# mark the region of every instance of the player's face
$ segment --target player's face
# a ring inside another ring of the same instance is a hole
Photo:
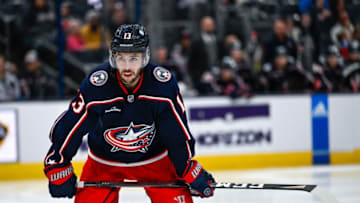
[[[123,84],[130,88],[135,87],[140,78],[142,62],[143,60],[142,53],[118,53],[115,55],[115,59],[117,67],[117,68],[120,74],[120,78]]]

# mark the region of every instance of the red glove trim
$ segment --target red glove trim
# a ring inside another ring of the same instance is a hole
[[[74,174],[72,165],[70,163],[68,166],[59,168],[55,168],[50,170],[46,172],[46,176],[48,177],[50,183],[57,185],[60,185],[67,181],[70,177]]]
[[[183,180],[188,183],[190,184],[194,182],[200,174],[201,173],[203,169],[200,163],[195,160],[192,160],[191,163],[190,168],[186,173],[182,179]]]

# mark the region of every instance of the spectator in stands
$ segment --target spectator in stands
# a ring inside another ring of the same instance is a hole
[[[242,89],[244,87],[241,87],[241,83],[237,77],[236,76],[236,70],[230,64],[224,63],[221,66],[219,77],[217,81],[217,85],[219,86],[219,94],[222,95],[229,96],[233,98],[235,98],[241,95],[243,91],[247,91]]]
[[[71,20],[72,20],[73,17],[72,16],[70,10],[70,2],[65,2],[61,4],[61,12],[62,28],[65,30],[67,30]]]
[[[126,7],[126,2],[122,0],[107,0],[103,12],[103,18],[106,19],[107,26],[110,33],[114,33],[115,32],[117,27],[122,24],[131,24],[132,22],[130,21]]]
[[[348,57],[346,61],[345,59],[345,64],[348,65],[358,62],[359,62],[360,58],[359,54],[360,50],[360,45],[358,40],[354,40],[350,42],[348,48]]]
[[[310,13],[315,3],[316,4],[324,4],[324,8],[327,8],[325,9],[330,10],[330,4],[329,0],[319,0],[321,1],[315,0],[300,0],[299,3],[299,10],[302,14],[306,13]]]
[[[178,72],[178,68],[175,64],[171,59],[169,56],[167,47],[163,46],[160,46],[155,52],[155,58],[154,62],[169,69],[177,79],[179,81],[183,80],[182,79],[181,76]]]
[[[244,51],[240,42],[234,42],[231,46],[229,56],[225,56],[222,61],[222,64],[227,64],[227,65],[232,67],[236,76],[239,80],[244,90],[246,89],[247,92],[253,91],[257,86],[257,80],[255,75],[254,70]]]
[[[344,9],[343,11],[339,13],[339,15],[337,23],[332,27],[330,32],[332,41],[336,44],[338,45],[345,46],[342,42],[340,38],[341,35],[346,35],[350,37],[351,37],[354,31],[354,27],[351,22],[347,12]]]
[[[231,49],[233,44],[236,43],[241,44],[241,42],[239,38],[235,35],[233,34],[229,34],[224,37],[224,39],[222,45],[219,50],[219,56],[222,60],[225,56],[229,56],[230,52]]]
[[[93,10],[90,10],[86,15],[86,19],[87,23],[83,26],[81,32],[83,37],[85,41],[85,46],[86,50],[98,50],[102,49],[107,48],[110,40],[110,36],[108,32],[100,25],[99,16],[100,18],[99,13]]]
[[[203,77],[210,78],[214,78],[212,75],[218,64],[218,42],[215,35],[215,24],[213,18],[209,16],[206,16],[201,19],[201,30],[200,37],[194,40],[191,45],[188,64],[189,72],[191,76],[194,83],[195,88],[199,91],[200,94],[208,94],[208,88],[203,88],[203,84],[206,79]]]
[[[193,90],[193,84],[191,78],[189,74],[188,65],[188,59],[190,50],[191,40],[191,36],[189,31],[185,29],[181,32],[180,41],[179,43],[175,44],[171,52],[171,59],[175,65],[178,69],[178,73],[180,78],[182,80],[177,82],[180,84],[178,84],[183,96],[192,96],[195,94]]]
[[[343,58],[346,60],[348,59],[349,55],[348,51],[349,45],[352,39],[351,40],[351,36],[348,32],[344,31],[338,35],[338,40],[340,43],[340,45],[337,44],[338,47],[340,47],[340,52]]]
[[[288,36],[285,22],[281,19],[276,19],[278,20],[275,20],[273,29],[274,31],[273,35],[266,41],[265,42],[263,46],[263,61],[262,59],[263,64],[268,63],[272,63],[270,62],[274,61],[276,50],[277,47],[282,46],[287,50],[288,56],[288,60],[292,63],[296,60],[297,56],[297,46],[293,38],[289,36]]]
[[[304,92],[308,90],[310,84],[304,72],[301,68],[296,66],[288,60],[289,55],[286,46],[279,46],[275,48],[275,54],[273,62],[264,64],[262,69],[262,73],[260,77],[261,87],[265,92],[278,93],[299,93]]]
[[[263,50],[262,49],[262,45],[260,42],[258,34],[259,33],[254,30],[251,33],[251,35],[250,39],[247,44],[247,48],[246,51],[249,56],[251,64],[252,64],[254,72],[260,72],[262,60],[262,54]]]
[[[331,42],[330,34],[330,30],[334,22],[329,6],[327,1],[323,0],[314,0],[313,7],[312,5],[311,11],[312,27],[313,33],[313,37],[315,44],[315,58],[318,58],[320,55],[320,53],[324,53]]]
[[[37,54],[36,50],[31,50],[26,53],[25,58],[26,69],[22,76],[20,80],[22,95],[25,99],[37,100],[38,99],[48,99],[56,97],[57,93],[54,83],[50,78],[44,71],[41,63],[38,58],[38,54]]]
[[[184,80],[184,79],[183,75],[179,68],[173,60],[169,57],[168,50],[165,46],[160,46],[155,52],[155,58],[154,62],[160,65],[165,67],[170,70],[177,80],[179,82],[183,82]]]
[[[325,66],[315,65],[313,67],[313,74],[315,78],[315,80],[313,83],[313,91],[316,92],[339,92],[343,90],[344,90],[344,79],[342,74],[343,68],[343,67],[339,59],[341,58],[340,52],[337,46],[333,44],[329,46],[325,54],[326,56],[326,61],[324,65]]]
[[[66,51],[71,52],[80,52],[85,50],[85,42],[81,33],[81,23],[79,20],[75,19],[71,19],[69,22],[67,30],[66,41]]]
[[[309,14],[306,13],[301,15],[301,19],[300,32],[298,46],[299,46],[298,51],[299,49],[299,59],[304,69],[310,71],[312,67],[313,61],[315,61],[315,43],[313,38],[313,34],[311,28],[311,18]]]
[[[12,61],[10,61],[8,60],[6,64],[6,70],[11,73],[17,77],[19,75],[19,71],[16,63]]]
[[[19,82],[16,76],[10,72],[6,69],[6,62],[5,58],[1,53],[0,56],[0,101],[11,101],[19,99],[20,95],[20,89]]]
[[[360,92],[360,46],[359,41],[352,41],[349,45],[348,50],[349,54],[349,58],[346,62],[345,68],[343,71],[343,76],[345,79],[345,83],[348,89],[353,92]]]
[[[188,75],[188,58],[190,50],[191,41],[191,37],[189,31],[185,30],[183,30],[180,37],[180,43],[174,45],[174,46],[171,53],[171,57],[175,64],[179,69],[183,76]]]
[[[253,69],[247,59],[245,58],[243,50],[239,42],[235,42],[230,50],[229,56],[225,56],[222,61],[219,79],[217,82],[219,86],[220,84],[221,94],[222,94],[234,97],[241,96],[249,97],[254,89],[256,85],[256,78]],[[232,77],[227,76],[231,73]],[[234,92],[229,90],[233,88]]]
[[[295,25],[294,21],[292,17],[293,16],[287,16],[285,19],[287,34],[290,37],[298,44],[300,39],[299,40],[300,36],[300,29],[296,26]]]
[[[123,7],[123,6],[119,7],[118,7],[113,10],[110,16],[109,22],[109,31],[110,29],[111,33],[114,33],[118,27],[122,24],[128,24],[131,22],[128,19],[126,11]]]
[[[354,40],[360,41],[360,24],[356,24],[354,27],[354,30],[352,38]]]
[[[43,37],[47,37],[51,38],[54,33],[56,26],[55,22],[56,18],[54,10],[48,2],[47,0],[32,0],[29,8],[25,13],[23,21],[23,26],[26,31],[26,37],[32,37],[30,38],[38,37],[36,38]]]
[[[93,10],[91,10],[86,13],[86,23],[81,29],[82,36],[84,40],[85,44],[85,50],[82,52],[77,54],[81,61],[85,63],[99,63],[103,62],[107,55],[105,50],[107,50],[110,42],[110,35],[104,27],[100,25],[100,18],[99,13]]]

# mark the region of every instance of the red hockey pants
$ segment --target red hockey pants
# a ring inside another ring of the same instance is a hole
[[[172,163],[167,156],[164,157],[154,162],[145,165],[126,167],[114,166],[101,163],[93,159],[89,156],[83,168],[83,171],[80,180],[83,181],[123,181],[124,179],[140,181],[153,182],[163,181],[166,182],[175,182],[177,179],[176,171]],[[75,203],[118,203],[119,195],[119,188],[86,187],[84,188],[78,188],[75,198]],[[148,187],[144,189],[153,203],[166,203],[170,202],[179,203],[193,203],[190,191],[186,188],[152,188]]]

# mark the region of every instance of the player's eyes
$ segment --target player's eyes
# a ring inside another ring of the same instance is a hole
[[[122,56],[116,56],[116,60],[120,60],[123,61],[124,59],[124,57]]]

